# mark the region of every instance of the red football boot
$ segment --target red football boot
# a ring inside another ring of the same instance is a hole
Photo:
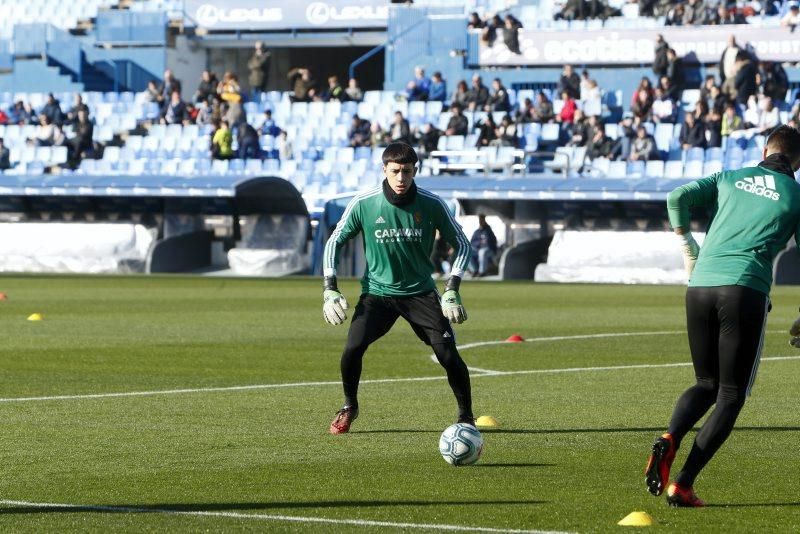
[[[675,507],[705,507],[705,502],[697,497],[692,487],[683,487],[674,482],[669,485],[667,492],[667,501],[670,506]]]
[[[648,490],[652,495],[657,496],[662,494],[668,482],[671,466],[674,460],[676,451],[673,438],[669,433],[665,433],[661,437],[657,438],[652,447],[652,452],[645,470],[646,478],[646,483]]]
[[[348,432],[352,423],[358,416],[358,409],[350,406],[345,406],[337,412],[335,417],[330,426],[330,433],[335,435]]]

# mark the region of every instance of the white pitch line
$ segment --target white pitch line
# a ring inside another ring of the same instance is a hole
[[[15,403],[45,401],[115,398],[215,392],[224,392],[322,386],[341,386],[341,381],[317,381],[315,382],[300,382],[218,387],[194,388],[132,392],[125,392],[27,397],[0,398],[0,403]],[[615,366],[583,367],[506,371],[499,371],[476,368],[470,368],[479,372],[474,377],[486,377],[537,374],[548,374],[654,368],[682,367],[691,366],[691,362],[661,364],[642,364]],[[658,332],[613,333],[531,338],[525,341],[531,342],[576,339],[586,339],[606,337],[624,337],[650,335],[662,335],[684,333],[679,331],[660,331]],[[360,384],[369,384],[415,382],[445,380],[446,376],[435,376],[362,380]],[[482,346],[511,344],[505,340],[478,342],[459,346],[459,351]],[[776,361],[799,360],[800,356],[777,356],[760,359],[763,361]]]
[[[251,520],[338,525],[347,525],[351,526],[448,531],[520,534],[567,534],[557,531],[510,529],[443,524],[406,523],[352,519],[334,519],[318,517],[291,516],[270,514],[253,514],[234,512],[195,511],[174,510],[167,508],[141,508],[125,506],[85,505],[50,503],[39,503],[26,501],[6,500],[0,500],[0,505],[30,508],[44,508],[81,511],[97,511],[113,513],[153,513],[170,515],[206,517],[218,517]]]

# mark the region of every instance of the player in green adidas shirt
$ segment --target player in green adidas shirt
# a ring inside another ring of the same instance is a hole
[[[367,266],[362,281],[362,293],[354,312],[341,362],[341,370],[345,399],[344,405],[331,424],[330,433],[337,434],[348,432],[359,411],[357,396],[363,357],[368,347],[388,332],[399,317],[406,320],[420,339],[431,346],[440,364],[444,367],[458,405],[458,421],[474,425],[468,368],[456,349],[455,336],[449,322],[460,323],[468,319],[459,294],[460,281],[468,264],[471,251],[469,241],[443,201],[437,196],[416,186],[414,180],[418,158],[413,148],[405,143],[391,143],[382,154],[384,179],[380,187],[359,194],[350,202],[325,247],[323,263],[324,273],[323,315],[328,324],[337,325],[346,321],[347,302],[337,288],[336,267],[340,248],[357,234],[362,234]],[[431,275],[434,269],[430,258],[437,230],[455,250],[455,258],[445,292],[440,299]]]
[[[673,506],[699,507],[704,505],[693,490],[695,479],[730,434],[754,382],[763,344],[772,278],[773,259],[793,235],[800,242],[800,187],[793,177],[800,166],[800,130],[780,125],[767,139],[763,153],[763,160],[758,166],[723,172],[679,187],[669,194],[667,201],[670,223],[683,242],[684,261],[690,278],[686,296],[687,328],[696,381],[677,401],[667,432],[655,441],[646,470],[646,484],[651,494],[660,495],[669,481],[670,467],[683,438],[713,405],[713,411],[698,432],[683,468],[667,489],[667,502]],[[701,250],[690,233],[690,208],[709,208],[714,215]],[[800,335],[799,318],[789,332],[794,336]],[[800,347],[800,338],[795,337],[791,343]]]

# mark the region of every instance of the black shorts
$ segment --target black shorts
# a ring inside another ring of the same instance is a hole
[[[718,385],[733,387],[749,396],[755,379],[763,346],[767,315],[770,308],[770,301],[766,294],[744,286],[731,285],[714,287],[690,287],[686,293],[687,327],[695,375],[699,379],[709,379]]]
[[[408,297],[385,297],[368,294],[361,295],[353,316],[348,336],[348,344],[364,344],[369,345],[387,333],[399,317],[404,318],[411,326],[417,336],[428,345],[455,343],[455,335],[449,322],[442,313],[439,295],[435,290],[425,294]]]

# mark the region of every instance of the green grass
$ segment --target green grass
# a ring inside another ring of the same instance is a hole
[[[503,428],[485,434],[485,454],[476,466],[456,469],[444,463],[437,451],[438,434],[454,419],[455,403],[445,380],[363,384],[360,397],[362,414],[349,435],[330,437],[326,429],[342,398],[340,385],[327,385],[127,397],[0,402],[0,500],[170,510],[224,512],[518,529],[549,529],[586,532],[616,530],[616,522],[632,510],[646,510],[658,520],[657,530],[733,532],[795,531],[800,523],[795,447],[799,439],[800,360],[763,361],[753,395],[738,421],[738,429],[697,481],[699,495],[716,506],[701,510],[673,510],[644,491],[642,470],[651,441],[666,425],[676,397],[693,381],[690,367],[678,367],[472,377],[476,413],[496,416]],[[319,280],[241,280],[171,277],[0,277],[0,290],[10,297],[0,305],[0,398],[144,391],[338,380],[338,359],[348,329],[329,327],[322,321]],[[683,305],[684,288],[468,283],[462,289],[471,320],[457,329],[459,344],[503,339],[518,332],[527,338],[617,332],[679,332],[644,336],[554,341],[477,347],[462,352],[472,366],[505,371],[688,362]],[[388,528],[316,524],[230,517],[58,509],[0,504],[0,531],[323,531],[378,532]],[[443,376],[408,326],[400,323],[370,350],[365,360],[364,379]],[[764,357],[794,355],[784,332],[794,318],[800,287],[775,290]],[[342,285],[352,303],[358,296],[355,281]],[[45,315],[42,323],[25,320],[34,311]]]

